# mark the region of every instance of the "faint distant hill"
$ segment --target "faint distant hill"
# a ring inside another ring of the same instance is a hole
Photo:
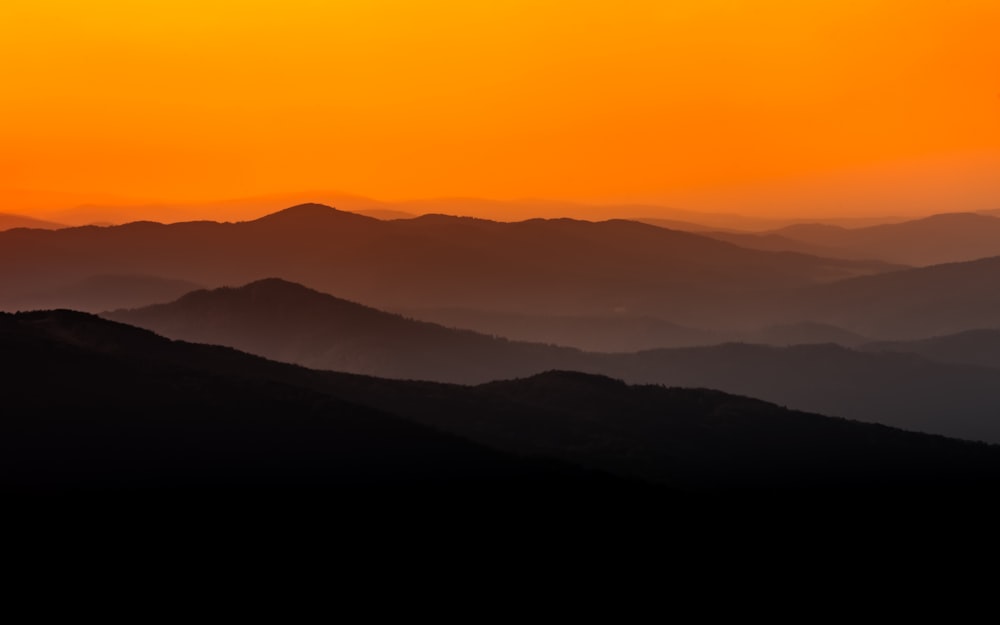
[[[0,231],[16,228],[31,228],[51,230],[66,227],[62,224],[20,215],[5,213],[0,213]]]
[[[407,220],[383,221],[318,205],[301,205],[253,221],[235,223],[189,222],[166,225],[142,221],[115,227],[82,227],[54,231],[16,230],[0,233],[0,307],[10,308],[10,302],[23,294],[120,271],[211,285],[240,284],[276,275],[354,300],[389,309],[413,306],[472,308],[536,314],[582,315],[626,313],[661,317],[683,325],[713,316],[730,317],[737,311],[722,304],[728,295],[806,285],[889,270],[886,264],[749,250],[705,237],[627,221],[589,222],[564,219],[506,223],[433,215]]]
[[[834,257],[851,257],[850,253],[846,254],[837,248],[815,244],[796,239],[791,236],[769,233],[735,232],[709,231],[701,230],[699,233],[712,238],[750,249],[778,252],[784,251],[815,255]],[[834,226],[818,226],[824,228],[844,229]]]
[[[131,308],[149,305],[154,303],[171,301],[193,290],[201,288],[199,284],[184,280],[176,280],[144,275],[112,274],[91,276],[77,281],[54,285],[46,289],[30,290],[12,302],[12,306],[25,310],[53,308],[67,308],[88,312],[98,312],[112,308]]]
[[[874,339],[909,340],[956,333],[972,329],[1000,327],[1000,291],[995,287],[1000,281],[1000,256],[967,262],[943,264],[845,280],[833,283],[776,293],[772,299],[747,301],[744,312],[752,318],[771,318],[773,323],[797,323],[805,320],[837,326]]]
[[[386,209],[370,209],[366,210],[353,211],[358,214],[383,220],[412,219],[418,217],[418,215],[402,211]]]
[[[770,234],[799,242],[807,247],[795,247],[796,251],[833,255],[837,257],[879,259],[889,262],[911,265],[929,265],[965,261],[1000,255],[1000,218],[976,213],[948,213],[905,222],[850,229],[829,225],[791,225]],[[752,246],[752,236],[720,235],[720,238],[742,245]],[[767,249],[779,249],[771,244]]]
[[[744,340],[748,342],[782,346],[793,345],[830,343],[849,347],[853,347],[868,342],[867,338],[861,335],[830,324],[810,322],[798,322],[768,326],[757,331],[748,333],[744,336]]]
[[[938,336],[920,340],[873,342],[863,345],[862,349],[869,351],[900,352],[917,354],[925,358],[939,362],[957,364],[967,364],[1000,368],[1000,329],[978,329],[945,336]]]
[[[674,386],[717,388],[726,392],[752,396],[793,408],[962,438],[1000,443],[1000,370],[981,366],[935,362],[914,354],[859,351],[831,344],[780,347],[734,343],[716,346],[647,351],[629,355],[608,356],[595,371],[622,378],[632,383],[656,383]]]
[[[148,329],[175,339],[229,346],[273,359],[311,367],[390,377],[474,383],[509,377],[520,377],[555,368],[566,368],[575,363],[579,351],[512,341],[413,320],[347,301],[278,279],[265,279],[241,287],[194,291],[171,303],[105,313],[104,317]]]
[[[170,338],[225,345],[267,357],[308,366],[389,377],[458,382],[470,382],[529,375],[557,367],[610,376],[634,383],[710,388],[755,397],[800,409],[957,437],[1000,442],[1000,369],[938,363],[914,355],[855,351],[831,344],[805,345],[784,348],[742,344],[641,351],[629,354],[599,354],[536,344],[515,342],[408,320],[279,280],[264,280],[241,288],[194,292],[170,304],[108,314],[109,318],[154,330]],[[792,328],[783,332],[838,332],[827,327]]]
[[[992,491],[1000,478],[1000,452],[997,448],[783,409],[772,404],[712,391],[627,385],[607,378],[563,371],[472,387],[392,380],[302,369],[222,348],[166,340],[148,332],[72,311],[43,311],[0,316],[0,365],[6,373],[5,418],[0,421],[0,491],[131,488],[169,498],[194,493],[206,497],[236,491],[252,497],[322,489],[342,497],[365,492],[392,499],[408,497],[425,506],[434,493],[462,506],[480,497],[495,503],[561,504],[575,498],[602,504],[611,495],[633,495],[673,504],[669,491],[652,489],[623,478],[637,477],[681,490],[721,488],[717,496],[732,496],[735,489],[804,489],[808,494],[883,495],[904,489],[915,494]],[[353,512],[336,498],[323,499],[339,513]]]
[[[450,327],[467,329],[520,341],[551,344],[598,352],[632,352],[659,348],[694,347],[738,341],[774,345],[832,343],[851,347],[870,342],[869,338],[830,324],[810,322],[786,323],[739,331],[708,330],[681,326],[658,318],[625,315],[605,316],[551,316],[504,313],[464,309],[407,309],[398,311],[408,316]]]
[[[659,347],[683,347],[723,342],[731,339],[734,335],[682,326],[650,316],[633,316],[621,314],[610,316],[535,315],[464,309],[409,309],[399,311],[408,316],[450,327],[467,329],[486,334],[499,336],[514,340],[572,347],[586,351],[609,352],[628,352]]]

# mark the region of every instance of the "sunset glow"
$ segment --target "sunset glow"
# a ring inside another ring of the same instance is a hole
[[[5,58],[0,110],[0,211],[44,216],[47,211],[86,201],[201,201],[326,188],[389,200],[452,196],[562,199],[588,203],[643,202],[692,209],[767,215],[861,215],[908,214],[1000,208],[1000,3],[995,0],[823,0],[628,0],[624,2],[517,0],[489,4],[451,0],[246,0],[236,1],[12,0],[0,5],[0,54]]]

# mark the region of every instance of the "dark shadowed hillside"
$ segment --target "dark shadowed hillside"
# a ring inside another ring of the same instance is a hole
[[[564,466],[515,458],[368,407],[344,401],[293,381],[304,370],[288,367],[285,380],[215,369],[203,359],[206,349],[167,341],[141,330],[68,311],[0,315],[0,368],[3,372],[5,414],[0,419],[0,488],[5,492],[107,488],[162,492],[265,492],[291,489],[394,490],[424,494],[442,489],[455,496],[494,495],[510,490],[520,494],[595,486],[599,490],[608,479]],[[243,360],[250,371],[259,360],[233,351],[227,355],[239,370]]]
[[[883,263],[826,259],[799,254],[753,251],[697,235],[626,221],[588,222],[563,219],[506,223],[433,215],[407,220],[383,221],[318,205],[301,205],[253,221],[237,223],[192,222],[163,225],[144,221],[115,227],[83,227],[55,231],[15,230],[0,234],[0,308],[21,308],[27,295],[99,275],[120,273],[125,266],[132,273],[218,286],[277,276],[386,309],[420,306],[469,308],[536,314],[583,315],[626,313],[657,316],[686,326],[709,315],[731,317],[730,309],[719,305],[732,295],[808,285],[890,269]]]
[[[0,481],[8,488],[72,487],[285,488],[294,486],[367,488],[388,485],[410,489],[425,485],[471,490],[491,486],[564,494],[567,487],[629,489],[634,486],[556,463],[513,458],[412,423],[429,425],[493,447],[651,479],[685,489],[711,487],[767,487],[879,489],[980,486],[994,483],[1000,473],[1000,453],[996,448],[785,410],[773,405],[712,391],[639,387],[585,374],[553,372],[525,379],[468,387],[390,380],[310,370],[268,361],[224,348],[169,341],[142,330],[67,310],[0,315],[0,356],[8,390],[0,440]]]

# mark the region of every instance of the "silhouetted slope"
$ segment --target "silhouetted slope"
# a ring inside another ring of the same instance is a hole
[[[368,378],[331,376],[330,383],[339,395],[385,409],[499,448],[529,454],[545,454],[627,475],[649,477],[676,487],[833,487],[874,488],[888,484],[930,484],[938,480],[992,478],[997,448],[968,442],[956,447],[951,439],[903,432],[896,429],[787,410],[765,402],[708,390],[634,386],[603,377],[571,372],[550,372],[526,379],[491,383],[471,388],[442,386],[428,383],[400,382],[387,388]]]
[[[169,341],[144,331],[68,310],[0,315],[0,357],[9,387],[0,437],[2,480],[7,487],[100,486],[211,488],[245,487],[427,485],[477,490],[495,484],[559,498],[568,486],[633,488],[627,484],[572,470],[565,465],[518,460],[392,417],[391,412],[501,449],[558,458],[627,475],[647,477],[679,487],[817,487],[858,488],[995,485],[1000,461],[997,448],[785,410],[770,404],[710,391],[633,387],[602,377],[554,372],[530,378],[471,387],[390,380],[310,370],[268,361],[224,348]]]
[[[30,228],[51,230],[65,227],[64,225],[57,223],[25,216],[7,213],[0,213],[0,231],[16,228]]]
[[[976,365],[1000,368],[1000,330],[992,329],[981,329],[963,332],[951,335],[933,337],[916,341],[874,342],[866,343],[860,347],[866,351],[913,353],[934,361],[945,363]]]
[[[605,479],[569,468],[513,458],[373,409],[351,404],[301,384],[211,369],[203,357],[214,350],[170,342],[145,331],[69,311],[54,311],[0,316],[0,364],[4,373],[4,414],[0,421],[0,487],[8,492],[43,489],[118,488],[177,491],[320,489],[406,489],[417,493],[443,488],[456,495],[501,492],[504,488],[526,493],[599,484]],[[252,370],[257,359],[234,351],[226,356]],[[293,378],[300,370],[286,370]]]
[[[190,222],[167,225],[142,222],[107,228],[85,227],[53,231],[15,230],[0,234],[0,307],[13,308],[23,294],[98,275],[119,273],[124,266],[134,273],[191,281],[208,285],[241,284],[275,275],[350,299],[389,309],[411,306],[456,307],[563,315],[628,313],[663,317],[678,323],[705,317],[706,311],[722,311],[719,302],[730,294],[804,285],[887,270],[884,264],[755,251],[696,235],[621,220],[595,223],[561,219],[506,223],[432,215],[409,220],[382,221],[317,205],[302,205],[247,223]]]
[[[832,345],[803,345],[783,348],[741,344],[729,344],[709,347],[656,350],[629,355],[609,356],[595,368],[632,382],[716,388],[726,392],[748,395],[794,408],[966,439],[1000,442],[1000,371],[990,368],[932,362],[912,354],[867,353]]]
[[[577,361],[578,351],[527,343],[520,343],[417,321],[347,301],[278,279],[265,279],[241,287],[193,292],[174,302],[135,310],[122,310],[103,314],[108,318],[153,330],[169,338],[224,345],[270,358],[311,367],[398,378],[410,378],[468,383],[528,375],[553,368],[568,367]]]
[[[972,213],[947,213],[905,222],[851,229],[819,224],[789,226],[770,233],[793,240],[812,247],[794,248],[820,254],[822,249],[834,257],[880,259],[890,262],[912,265],[927,265],[965,261],[1000,255],[1000,218]],[[754,246],[744,237],[728,237],[732,242]]]

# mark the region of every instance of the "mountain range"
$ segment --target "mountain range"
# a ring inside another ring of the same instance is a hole
[[[995,447],[787,410],[770,404],[714,391],[637,386],[581,373],[551,372],[523,379],[468,386],[391,380],[308,369],[270,361],[230,349],[168,340],[144,330],[71,311],[0,314],[0,358],[8,387],[5,399],[6,417],[0,421],[0,483],[6,492],[78,491],[97,488],[152,491],[168,496],[180,493],[261,492],[292,489],[422,495],[443,491],[451,497],[506,495],[518,500],[626,493],[671,503],[668,493],[719,489],[807,489],[811,492],[892,492],[992,488],[1000,476],[1000,450]]]
[[[301,205],[249,223],[190,222],[167,225],[140,222],[116,227],[84,227],[51,231],[16,229],[0,233],[0,310],[64,307],[98,311],[167,301],[180,293],[179,285],[234,286],[275,275],[381,309],[405,311],[414,317],[500,334],[530,318],[519,339],[622,352],[642,347],[684,346],[717,338],[747,340],[772,333],[771,328],[797,326],[815,337],[853,334],[873,340],[912,340],[1000,325],[1000,299],[992,287],[1000,275],[1000,257],[910,269],[875,261],[841,260],[793,253],[750,250],[699,235],[625,221],[536,220],[508,223],[430,215],[415,219],[382,221],[317,205]],[[150,283],[144,302],[136,288],[80,289],[90,281],[126,276],[133,281],[139,278]],[[644,325],[656,343],[639,346],[636,333],[621,331],[621,319],[634,328]],[[589,340],[596,325],[605,337]]]
[[[95,276],[127,273],[214,286],[240,284],[275,275],[385,309],[414,306],[453,307],[537,314],[580,315],[650,315],[683,325],[693,320],[742,321],[732,310],[732,298],[887,271],[895,266],[873,261],[855,261],[749,250],[701,236],[627,221],[589,222],[561,219],[507,223],[433,215],[407,220],[382,221],[317,205],[300,205],[248,223],[189,222],[168,225],[140,222],[114,227],[85,227],[48,231],[19,229],[0,233],[0,308],[8,310],[40,307],[36,296]]]
[[[380,376],[458,383],[483,383],[491,380],[529,376],[555,368],[610,376],[634,383],[711,388],[756,397],[800,409],[963,438],[1000,442],[1000,369],[959,361],[943,362],[919,355],[921,342],[906,354],[906,344],[864,344],[853,350],[831,344],[778,347],[735,343],[678,349],[647,350],[629,354],[590,353],[551,345],[514,341],[418,321],[376,310],[278,279],[270,279],[240,287],[193,292],[172,303],[105,313],[106,318],[146,328],[174,339],[222,344],[266,357],[311,367]]]

